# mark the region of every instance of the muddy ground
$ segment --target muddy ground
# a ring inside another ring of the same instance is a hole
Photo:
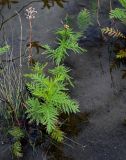
[[[86,33],[87,38],[86,39],[82,37],[80,41],[80,45],[86,48],[89,51],[87,53],[80,55],[72,55],[65,60],[65,64],[72,69],[71,73],[74,79],[75,88],[71,88],[71,96],[77,100],[80,104],[81,116],[79,114],[74,120],[72,125],[74,127],[69,129],[69,133],[67,136],[75,142],[73,142],[67,138],[66,139],[63,146],[59,147],[57,144],[55,150],[51,145],[47,154],[43,152],[42,148],[36,149],[37,152],[33,155],[31,150],[29,149],[26,150],[23,160],[29,159],[40,160],[50,159],[57,160],[126,160],[126,127],[123,123],[126,116],[126,80],[122,79],[120,70],[113,71],[111,76],[109,68],[110,64],[110,54],[108,51],[108,42],[101,37],[101,32],[100,32],[98,24],[94,24],[94,26],[91,26]],[[42,42],[43,44],[48,43],[53,44],[55,36],[52,32],[59,26],[62,24],[60,22],[68,12],[74,19],[78,12],[84,7],[91,9],[91,5],[89,1],[77,0],[72,0],[65,4],[63,9],[57,6],[52,7],[50,10],[46,9],[41,10],[41,2],[34,2],[33,5],[38,12],[37,16],[33,23],[33,39]],[[2,45],[6,38],[8,43],[13,44],[14,50],[14,56],[17,56],[19,47],[20,37],[20,26],[19,21],[17,16],[3,24],[4,31],[2,27],[0,35],[4,38],[0,40]],[[10,16],[14,14],[14,11],[18,11],[26,4],[31,1],[26,0],[22,0],[20,4],[13,4],[9,10],[6,6],[1,9],[1,22],[6,20]],[[109,4],[109,0],[101,1],[101,8],[99,14],[99,19],[102,26],[100,27],[110,25],[110,21],[108,20]],[[23,43],[26,44],[28,40],[28,23],[24,15],[24,10],[20,12],[23,24]],[[0,160],[10,160],[9,148],[7,144],[1,145],[0,146]],[[43,62],[43,57],[40,55],[35,55],[33,56],[38,57],[40,62]],[[88,122],[84,120],[85,118],[85,113],[88,113]],[[118,5],[117,1],[113,1],[113,7]],[[72,26],[77,30],[76,25]],[[75,128],[75,134],[72,133]],[[96,17],[93,18],[96,20]]]

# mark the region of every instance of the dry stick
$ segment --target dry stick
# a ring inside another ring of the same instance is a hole
[[[19,55],[20,59],[20,66],[19,64],[20,68],[19,71],[20,69],[19,74],[19,80],[18,83],[19,81],[18,88],[18,92],[19,92],[17,96],[19,96],[19,95],[22,90],[22,57],[21,59],[22,55],[22,22],[20,14],[16,11],[17,14],[19,18],[20,24],[20,57]]]
[[[68,139],[70,141],[75,144],[79,146],[84,150],[84,149],[86,146],[87,145],[83,145],[72,139],[68,137],[64,136],[64,138]]]
[[[110,0],[110,10],[112,10],[112,1]]]
[[[100,2],[101,1],[97,0],[97,7],[98,5],[97,10],[97,22],[100,27],[101,25],[99,19],[99,12],[100,6]]]
[[[112,1],[110,0],[110,12],[112,9]],[[114,19],[112,19],[113,24],[114,23]]]
[[[112,72],[110,71],[111,82],[111,86],[114,88],[116,88],[115,81],[114,83],[114,78]],[[110,0],[110,12],[112,9],[112,1]],[[109,52],[108,51],[109,55],[109,66],[111,62],[110,63],[110,59],[111,53]],[[112,22],[114,25],[116,29],[116,26],[114,22],[114,19],[112,19]]]
[[[21,38],[20,41],[20,67],[22,67],[22,58],[21,60],[22,54],[22,23],[20,14],[16,11],[17,14],[19,18],[20,24],[20,31],[21,29],[20,38]]]
[[[22,75],[21,71],[22,63],[21,59],[22,55],[21,56],[22,46],[22,27],[21,18],[18,12],[17,11],[17,16],[18,14],[19,18],[21,29],[21,34],[20,49],[20,57],[19,55],[20,61],[20,70],[18,74],[18,77],[15,71],[15,68],[14,68],[12,56],[11,55],[10,63],[12,64],[11,68],[12,66],[11,70],[14,70],[10,73],[14,73],[14,82],[12,77],[11,80],[8,82],[6,83],[11,83],[10,84],[9,87],[10,89],[7,91],[7,88],[6,91],[6,97],[4,98],[8,97],[8,98],[7,98],[9,101],[9,102],[13,101],[12,102],[14,101],[10,98],[15,95],[12,94],[14,93],[9,91],[16,89],[17,89],[16,99],[19,99],[20,93],[22,90]],[[13,106],[15,109],[15,118],[18,124],[19,125],[20,125],[16,114],[16,110],[18,110],[20,106],[20,105],[16,103],[15,106]],[[9,72],[7,76],[6,74],[7,79],[6,80],[10,78],[8,75],[11,75]],[[11,97],[9,97],[8,96],[8,91],[11,93],[9,93],[10,96],[11,94]],[[5,85],[6,81],[4,84],[5,87],[6,85],[6,84]],[[10,70],[9,68],[8,72]]]

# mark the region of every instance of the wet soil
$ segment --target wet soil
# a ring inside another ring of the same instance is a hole
[[[77,100],[80,104],[81,114],[73,117],[66,127],[67,136],[63,145],[55,144],[51,146],[48,146],[48,151],[44,152],[42,147],[36,148],[36,151],[33,156],[32,149],[26,149],[23,160],[29,159],[40,160],[50,159],[53,160],[126,160],[126,127],[123,122],[126,117],[126,80],[121,78],[121,74],[120,70],[114,70],[110,75],[110,54],[108,51],[108,42],[103,40],[98,24],[94,24],[94,26],[91,26],[86,33],[87,38],[82,38],[80,41],[80,45],[88,49],[87,53],[80,55],[72,55],[65,60],[65,64],[72,69],[71,73],[74,79],[75,88],[71,88],[71,96]],[[90,1],[77,0],[73,0],[64,4],[63,10],[56,5],[49,10],[46,8],[42,10],[41,2],[34,2],[33,5],[39,13],[33,23],[33,40],[42,42],[43,44],[47,43],[54,44],[55,35],[52,32],[61,25],[61,21],[67,13],[71,15],[74,18],[80,10],[84,7],[91,9],[91,5]],[[17,15],[3,24],[0,34],[3,39],[0,40],[2,45],[6,39],[8,43],[13,44],[15,58],[18,54],[20,38],[20,24]],[[13,4],[9,10],[7,6],[1,7],[1,22],[7,21],[8,17],[13,16],[15,10],[19,11],[24,6],[31,1],[23,0],[19,4]],[[101,0],[101,8],[99,14],[99,19],[102,26],[107,26],[111,24],[108,19],[109,5],[109,0]],[[28,40],[28,23],[24,15],[24,9],[20,12],[23,24],[23,44],[27,44]],[[0,160],[10,160],[9,146],[0,144]],[[40,63],[44,61],[44,58],[39,54],[34,56],[39,59]],[[117,1],[113,1],[113,7],[118,5]],[[94,15],[94,21],[97,19]],[[76,29],[76,25],[72,26]]]

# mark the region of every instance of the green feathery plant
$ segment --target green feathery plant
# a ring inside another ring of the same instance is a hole
[[[126,58],[126,49],[122,50],[121,50],[117,53],[116,58],[121,59]]]
[[[0,55],[1,55],[9,51],[10,50],[10,46],[9,45],[5,45],[5,46],[0,48]]]
[[[80,11],[77,17],[77,22],[78,26],[81,31],[85,31],[89,26],[90,25],[92,25],[91,15],[89,11],[86,9],[84,9]]]
[[[126,21],[126,1],[124,0],[119,0],[119,1],[121,4],[123,8],[122,9],[120,8],[115,8],[115,9],[110,11],[110,18],[113,19],[117,19],[124,23],[125,25]]]
[[[44,47],[46,50],[46,54],[53,59],[53,61],[57,64],[55,65],[60,65],[64,60],[67,55],[68,55],[68,51],[70,50],[74,52],[74,53],[78,53],[85,52],[86,50],[81,48],[78,43],[79,38],[81,37],[81,33],[74,32],[68,25],[64,25],[64,27],[59,29],[56,33],[58,36],[58,47],[56,49],[52,49],[49,45],[45,45]]]
[[[53,138],[60,142],[63,140],[63,133],[60,129],[60,124],[59,117],[61,113],[65,113],[69,115],[71,113],[75,113],[79,111],[78,103],[74,100],[70,98],[66,91],[68,90],[67,85],[67,84],[71,83],[71,79],[69,75],[68,76],[69,69],[68,69],[62,65],[48,71],[53,75],[49,76],[45,76],[44,71],[45,65],[40,65],[38,62],[33,68],[33,73],[30,73],[24,76],[30,78],[31,82],[27,83],[27,85],[28,89],[32,95],[27,101],[27,109],[26,113],[28,118],[30,122],[36,122],[37,125],[42,125],[46,127],[46,130],[49,135]],[[60,70],[61,71],[63,72],[61,74]]]
[[[19,141],[15,141],[17,142],[13,143],[12,148],[11,146],[12,154],[15,156],[13,157],[19,158],[23,157],[22,148],[21,142]]]
[[[22,157],[23,155],[22,150],[21,139],[25,137],[23,136],[25,136],[23,131],[21,131],[23,130],[18,127],[13,127],[12,129],[8,131],[9,135],[13,138],[13,143],[11,147],[12,152],[15,157],[18,158]]]
[[[48,45],[46,45],[42,46],[46,49],[46,51],[45,53],[50,57],[51,57],[56,64],[57,65],[58,65],[62,64],[65,58],[65,57],[69,55],[68,53],[70,53],[67,51],[71,51],[78,54],[79,53],[86,52],[86,49],[82,49],[79,45],[78,42],[80,38],[82,35],[82,33],[81,32],[84,31],[92,24],[91,21],[91,16],[88,10],[86,9],[84,9],[80,11],[77,17],[77,23],[80,30],[82,31],[80,32],[75,32],[73,30],[68,24],[67,19],[65,19],[66,24],[56,32],[57,37],[57,42],[58,46],[54,49]]]
[[[33,68],[33,73],[25,75],[27,77],[31,79],[31,82],[27,84],[28,89],[32,95],[33,96],[29,98],[27,102],[27,109],[26,113],[28,118],[30,122],[36,122],[37,125],[42,125],[46,127],[46,130],[49,135],[54,139],[60,142],[63,140],[63,135],[65,134],[61,131],[60,127],[59,116],[63,113],[70,115],[68,114],[73,113],[75,113],[79,111],[78,103],[74,100],[71,99],[67,93],[68,88],[67,87],[69,84],[73,86],[73,84],[71,80],[71,78],[68,74],[70,70],[63,65],[64,60],[67,55],[68,55],[69,51],[71,51],[78,54],[82,52],[85,52],[86,50],[81,48],[78,43],[79,40],[82,35],[82,34],[78,32],[74,32],[67,23],[66,23],[63,28],[58,29],[56,33],[58,38],[57,37],[57,42],[58,46],[54,49],[52,48],[48,45],[43,46],[46,50],[45,52],[48,56],[52,58],[56,65],[57,66],[53,69],[48,71],[48,72],[50,76],[45,75],[44,72],[45,65],[41,65],[37,63]],[[85,25],[86,29],[90,22],[90,17],[89,13],[86,9],[82,11],[81,12],[78,17],[78,23],[81,27]]]
[[[13,128],[8,131],[8,132],[15,140],[16,141],[20,140],[20,139],[24,138],[24,132],[18,127],[13,127]]]
[[[96,20],[97,13],[98,5],[97,0],[92,0],[94,1],[90,0],[89,0],[90,10],[91,13],[94,18],[93,22],[95,20]]]

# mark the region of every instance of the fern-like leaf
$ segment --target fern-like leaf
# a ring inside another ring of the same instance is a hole
[[[62,142],[64,137],[64,133],[58,128],[56,128],[56,129],[52,131],[51,136],[52,138],[58,142]]]
[[[12,152],[15,157],[17,158],[21,158],[23,155],[22,153],[22,149],[20,141],[18,141],[14,143],[11,148],[12,148]]]
[[[28,107],[26,112],[27,114],[27,118],[30,119],[30,122],[36,122],[38,126],[39,123],[43,123],[42,118],[43,115],[41,111],[42,107],[37,98],[36,99],[34,98],[29,98],[27,101],[27,103]]]
[[[74,100],[70,99],[70,97],[65,93],[60,92],[60,94],[56,95],[58,94],[54,94],[54,95],[51,100],[51,103],[57,106],[57,107],[60,111],[61,112],[68,113],[66,114],[75,113],[79,112],[79,107],[78,103]]]
[[[119,1],[124,8],[126,9],[126,0],[119,0]]]
[[[79,29],[82,29],[80,30],[85,31],[89,26],[89,25],[93,24],[91,22],[91,17],[90,12],[86,9],[84,9],[80,11],[77,18],[77,21]]]
[[[27,103],[29,107],[26,113],[29,115],[27,116],[30,120],[31,122],[34,121],[38,124],[42,124],[46,126],[48,134],[49,133],[51,133],[53,129],[55,129],[56,124],[58,119],[58,113],[57,109],[52,106],[44,104],[42,104],[40,105],[39,101],[36,99],[29,99],[27,102]]]
[[[57,109],[52,106],[48,105],[46,105],[46,104],[42,106],[42,111],[41,109],[43,116],[42,121],[43,119],[43,125],[45,125],[48,133],[51,134],[49,133],[53,133],[52,132],[56,127],[56,125],[58,121],[58,114],[59,116]]]
[[[58,66],[53,69],[49,70],[49,72],[53,75],[54,75],[57,80],[62,82],[67,81],[73,86],[73,84],[71,80],[72,79],[69,75],[68,73],[70,72],[70,69],[64,66],[65,65],[62,65]]]
[[[66,27],[59,29],[56,33],[58,36],[58,47],[56,49],[52,49],[50,46],[46,45],[43,47],[46,49],[46,53],[49,57],[53,59],[53,61],[57,64],[55,65],[60,65],[68,54],[69,49],[70,50],[74,52],[75,53],[81,53],[86,51],[86,50],[80,47],[78,43],[78,41],[81,36],[81,34],[79,33],[73,32],[71,28],[64,28]]]
[[[124,21],[126,18],[126,10],[125,9],[121,9],[117,8],[115,10],[111,10],[110,14],[110,18],[113,19],[113,18],[118,19],[122,21]]]
[[[58,127],[59,120],[58,118],[61,113],[67,113],[67,114],[80,112],[79,111],[78,103],[74,100],[73,100],[67,95],[66,90],[68,90],[66,87],[67,83],[64,81],[69,81],[71,80],[69,74],[68,76],[69,69],[65,68],[62,64],[62,66],[55,67],[55,68],[49,71],[52,75],[47,77],[42,71],[42,75],[37,73],[37,72],[33,73],[30,73],[29,77],[28,75],[27,75],[31,80],[31,82],[27,83],[27,86],[29,90],[34,98],[29,98],[27,101],[27,112],[26,110],[27,118],[32,122],[36,122],[37,124],[41,124],[45,126],[47,131],[47,133],[51,135],[54,130]],[[58,130],[52,136],[59,141],[62,140],[61,136],[62,134],[63,133]],[[38,72],[41,70],[41,65],[36,64],[38,68],[37,67]],[[57,137],[59,134],[59,139],[55,138],[57,132]]]
[[[24,137],[24,132],[18,127],[14,127],[10,130],[9,131],[8,133],[16,140],[19,140]]]
[[[105,27],[107,28],[103,28],[102,31],[103,34],[106,34],[112,37],[120,38],[124,38],[125,40],[126,36],[124,35],[119,31],[113,28]]]
[[[126,58],[126,49],[124,50],[120,50],[118,54],[117,52],[116,58],[117,58],[121,59]]]
[[[8,45],[5,46],[0,48],[0,55],[1,55],[9,51],[10,50],[10,46]]]
[[[125,24],[126,24],[126,1],[124,0],[119,0],[119,1],[124,8],[115,8],[115,9],[110,11],[110,18],[113,19],[113,18],[117,19],[121,21]]]

